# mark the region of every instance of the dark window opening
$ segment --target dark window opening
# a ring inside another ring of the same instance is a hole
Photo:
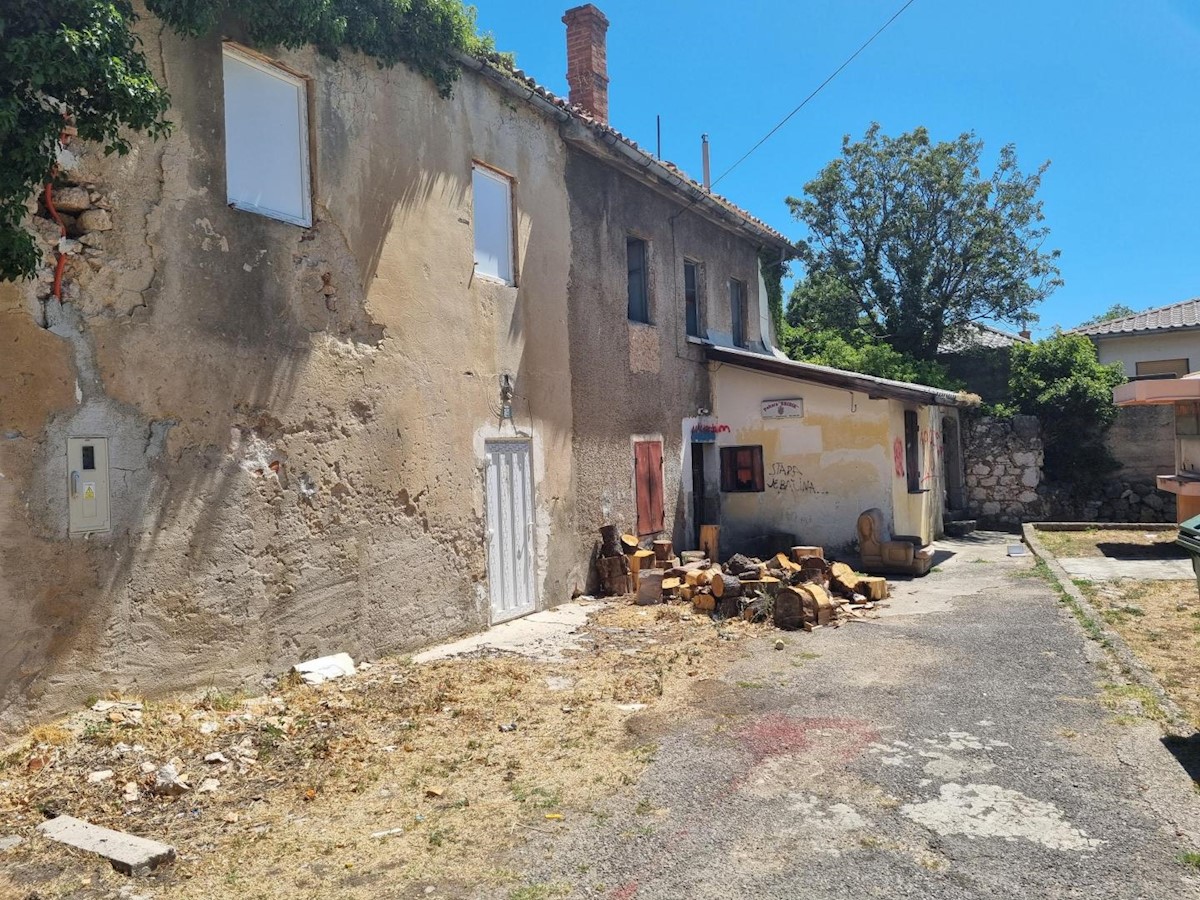
[[[82,461],[81,466],[83,470],[95,470],[95,453],[94,446],[86,445],[81,448]]]
[[[762,446],[754,446],[720,447],[721,473],[721,492],[764,492],[765,486]]]
[[[904,411],[905,439],[905,451],[907,482],[907,488],[910,493],[917,493],[921,491],[920,451],[918,417],[916,411]]]
[[[689,261],[684,261],[684,291],[686,332],[687,336],[701,337],[700,325],[698,287],[699,277],[699,268],[697,264]]]
[[[730,302],[732,326],[732,339],[735,346],[743,348],[747,346],[746,332],[747,328],[746,315],[746,287],[745,283],[736,279],[730,279],[729,287],[730,291]]]
[[[648,274],[647,269],[647,245],[645,241],[637,238],[628,238],[626,243],[627,251],[628,297],[628,320],[649,324]]]

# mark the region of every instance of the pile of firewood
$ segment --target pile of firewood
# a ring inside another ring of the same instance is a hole
[[[633,534],[618,535],[614,525],[601,528],[602,542],[597,563],[602,590],[609,595],[635,594],[635,602],[641,605],[678,601],[691,603],[696,611],[708,612],[718,618],[740,617],[750,621],[769,621],[779,628],[809,630],[865,617],[889,594],[885,578],[859,575],[848,564],[826,560],[822,547],[795,546],[766,560],[735,554],[722,565],[708,559],[703,551],[685,551],[675,556],[671,540],[655,540],[644,548]]]

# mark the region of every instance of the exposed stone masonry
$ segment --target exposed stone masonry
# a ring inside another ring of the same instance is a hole
[[[1011,419],[984,417],[967,422],[964,430],[965,444],[966,486],[970,509],[984,527],[1010,528],[1024,521],[1175,522],[1175,496],[1157,491],[1153,477],[1119,475],[1102,481],[1087,496],[1075,496],[1064,487],[1045,482],[1043,474],[1044,450],[1038,418],[1031,416],[1015,416]]]

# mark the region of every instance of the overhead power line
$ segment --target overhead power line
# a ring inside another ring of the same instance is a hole
[[[710,189],[714,187],[725,177],[735,169],[777,132],[827,86],[911,6],[916,0],[908,0],[839,66],[790,112],[742,156],[711,183]]]

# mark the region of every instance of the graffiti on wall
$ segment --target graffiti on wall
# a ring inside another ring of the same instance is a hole
[[[771,465],[765,486],[770,490],[791,494],[827,495],[828,491],[819,490],[811,479],[805,477],[801,467],[797,465],[776,462]]]

